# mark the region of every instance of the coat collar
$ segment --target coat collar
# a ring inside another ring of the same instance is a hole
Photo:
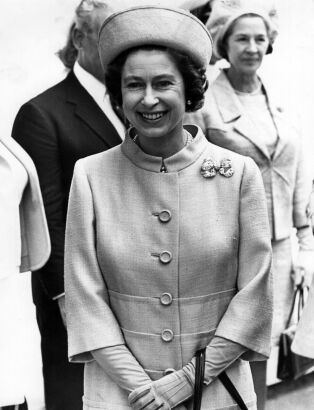
[[[106,116],[90,95],[79,82],[71,70],[66,79],[67,89],[67,101],[75,106],[75,114],[83,120],[109,147],[113,147],[121,143],[122,141],[119,135],[114,127]],[[111,132],[107,132],[108,128],[111,128]]]
[[[183,126],[193,135],[193,141],[181,150],[172,156],[164,160],[164,163],[167,169],[168,173],[179,172],[193,163],[200,157],[206,148],[208,143],[201,129],[196,126]],[[133,163],[137,166],[148,171],[159,173],[162,165],[162,158],[149,155],[143,152],[137,144],[133,140],[130,135],[132,133],[132,129],[127,132],[126,137],[121,146],[122,151],[129,159]]]
[[[270,154],[263,138],[257,131],[257,129],[251,119],[246,114],[237,96],[224,71],[222,71],[217,78],[212,86],[212,90],[223,121],[225,123],[229,123],[233,122],[234,129],[236,130],[253,144],[268,158],[270,158]],[[270,111],[278,131],[278,127],[274,113],[274,108],[270,103]],[[263,84],[263,88],[269,103],[269,96]]]

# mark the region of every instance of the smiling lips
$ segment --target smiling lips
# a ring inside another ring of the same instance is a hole
[[[164,116],[165,112],[161,112],[147,113],[141,112],[140,114],[144,119],[149,120],[157,120]]]

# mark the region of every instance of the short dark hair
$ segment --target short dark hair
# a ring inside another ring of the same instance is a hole
[[[126,50],[117,57],[108,65],[105,75],[105,81],[108,92],[113,103],[120,107],[122,106],[121,78],[123,67],[128,56],[132,52],[138,50],[162,50],[168,52],[173,58],[177,67],[183,78],[185,88],[186,112],[192,112],[202,108],[204,101],[204,94],[208,87],[208,83],[205,72],[206,72],[205,68],[198,67],[189,56],[179,51],[167,47],[151,45],[146,46],[140,46]]]

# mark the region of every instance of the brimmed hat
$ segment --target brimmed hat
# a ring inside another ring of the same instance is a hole
[[[278,34],[277,17],[277,11],[272,0],[234,0],[230,1],[222,0],[215,0],[212,11],[206,25],[213,39],[213,53],[214,63],[217,59],[225,58],[225,48],[223,43],[226,34],[232,23],[240,17],[246,14],[254,14],[261,17],[264,21],[268,30],[270,45],[266,53],[272,52],[272,46]]]
[[[143,6],[151,5],[155,6],[166,7],[170,4],[170,0],[120,0],[118,1],[126,6],[123,8],[128,8],[138,6]],[[209,2],[209,0],[171,0],[171,7],[174,8],[179,8],[188,10],[192,10],[205,5],[205,4]]]
[[[182,52],[188,55],[198,66],[206,68],[209,63],[212,52],[212,42],[210,34],[204,25],[194,16],[187,11],[180,9],[176,9],[154,6],[138,6],[119,11],[113,14],[105,20],[100,30],[99,37],[99,52],[102,65],[105,71],[109,63],[113,61],[117,56],[128,49],[144,45],[156,45],[168,47]]]

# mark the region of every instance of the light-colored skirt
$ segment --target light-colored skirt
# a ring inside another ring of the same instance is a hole
[[[291,277],[292,265],[292,250],[291,239],[287,238],[279,241],[272,241],[273,261],[272,269],[273,275],[274,305],[274,310],[272,332],[272,346],[277,346],[279,341],[280,334],[285,328],[291,306],[293,294],[293,282]]]

